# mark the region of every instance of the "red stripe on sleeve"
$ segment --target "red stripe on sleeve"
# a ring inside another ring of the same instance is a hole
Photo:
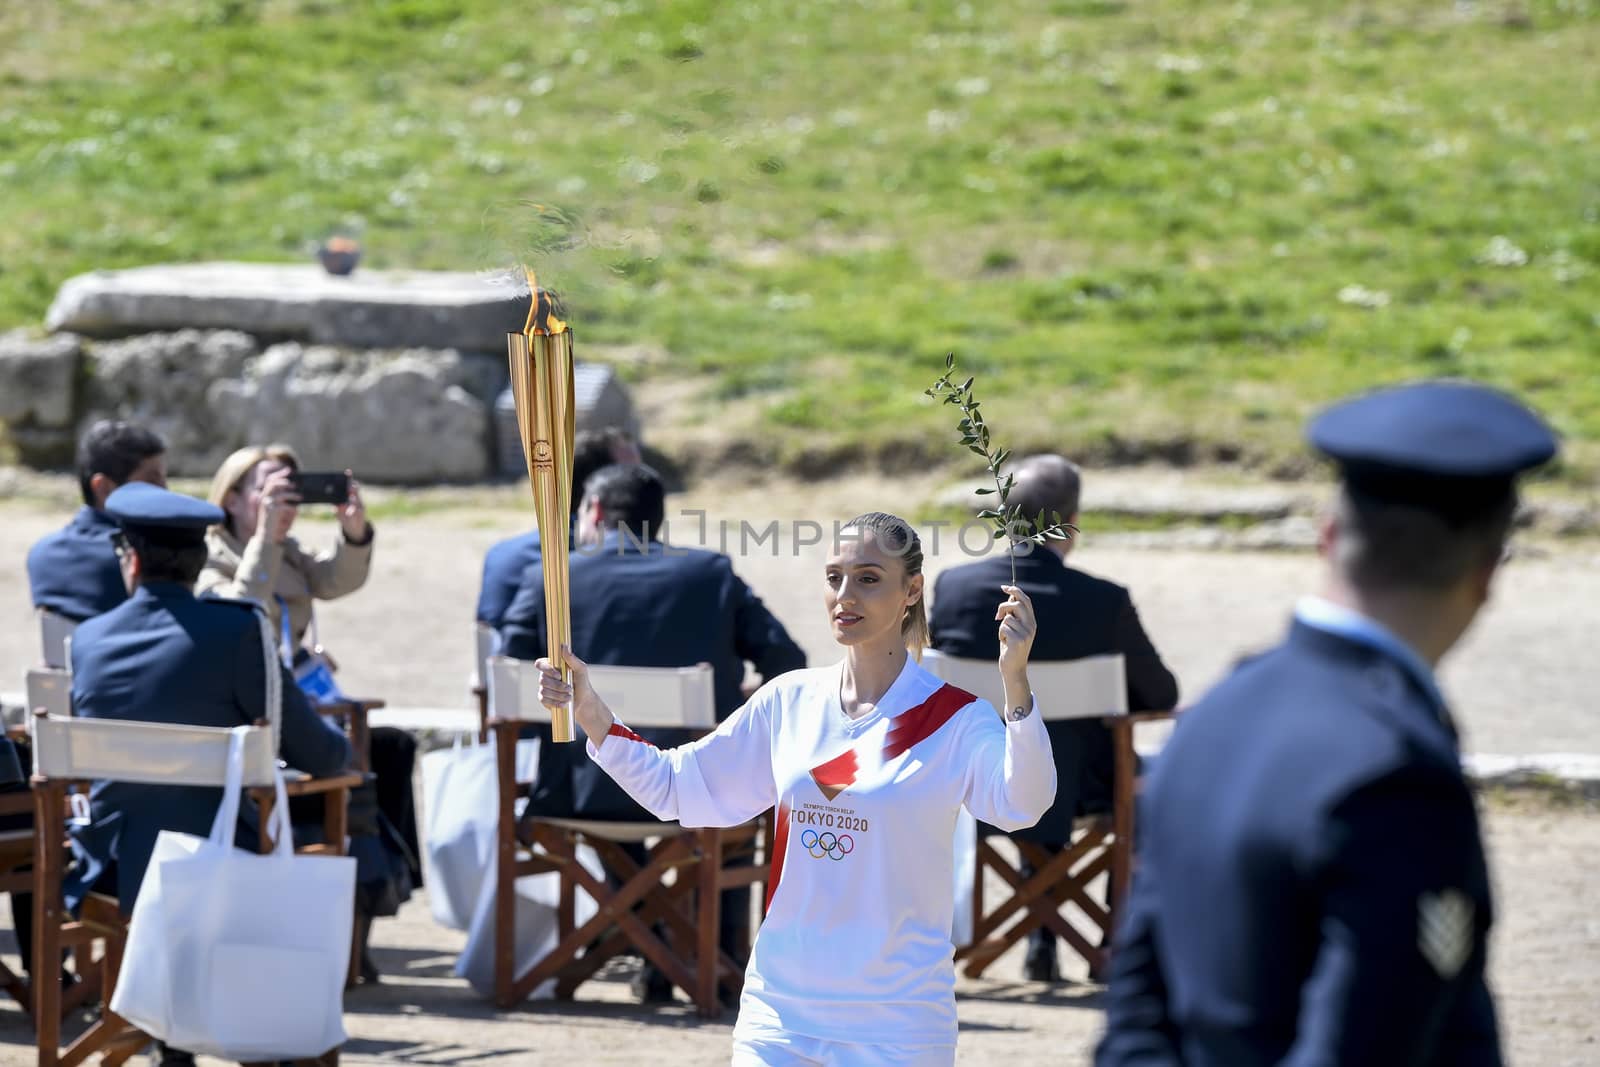
[[[886,739],[884,753],[884,760],[892,759],[931,736],[959,711],[977,699],[974,695],[947,683],[921,704],[896,717]]]
[[[787,843],[790,812],[787,806],[780,803],[775,812],[775,824],[773,828],[772,857],[763,914],[770,912],[772,901],[781,879]]]
[[[607,733],[608,737],[622,737],[635,742],[653,747],[658,747],[618,722],[614,721]]]

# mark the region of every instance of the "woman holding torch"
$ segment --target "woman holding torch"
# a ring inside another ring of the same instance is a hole
[[[667,752],[645,743],[616,718],[589,684],[587,666],[563,648],[570,685],[549,659],[540,660],[542,700],[553,706],[572,701],[573,715],[589,737],[589,755],[656,816],[691,826],[734,826],[777,807],[767,914],[752,951],[734,1035],[735,1067],[789,1065],[946,1067],[954,1062],[957,1027],[950,934],[953,912],[953,830],[959,808],[1007,831],[1031,825],[1050,806],[1056,787],[1048,737],[1035,708],[1025,669],[1036,630],[1033,607],[1022,590],[1007,586],[997,610],[1006,705],[1003,712],[935,678],[916,662],[926,638],[921,545],[908,522],[875,512],[845,526],[824,569],[823,600],[844,659],[835,666],[791,672],[769,682],[711,735]]]

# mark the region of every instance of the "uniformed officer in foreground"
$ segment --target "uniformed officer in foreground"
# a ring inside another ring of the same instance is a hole
[[[222,518],[220,508],[149,484],[129,483],[109,495],[105,510],[121,527],[114,541],[131,598],[121,605],[80,625],[72,643],[72,697],[77,716],[211,727],[231,727],[268,719],[266,670],[279,671],[282,697],[280,755],[290,766],[314,775],[330,775],[353,764],[352,749],[343,734],[316,715],[278,660],[271,634],[264,636],[259,613],[250,602],[194,597],[192,586],[206,559],[205,532]],[[76,873],[68,881],[69,901],[92,887],[117,891],[123,913],[131,913],[157,834],[164,829],[206,836],[221,800],[221,789],[97,781],[91,791],[91,823],[75,832]]]
[[[1429,382],[1385,390],[1336,405],[1311,423],[1308,439],[1341,467],[1343,486],[1319,537],[1328,572],[1323,595],[1302,600],[1284,643],[1241,666],[1185,715],[1148,778],[1140,811],[1137,871],[1112,963],[1106,1033],[1097,1051],[1096,1067],[1304,1065],[1492,1065],[1502,1063],[1492,999],[1484,979],[1491,893],[1472,795],[1461,771],[1456,731],[1433,671],[1485,604],[1516,510],[1515,476],[1553,458],[1557,441],[1538,417],[1504,394],[1466,383]]]

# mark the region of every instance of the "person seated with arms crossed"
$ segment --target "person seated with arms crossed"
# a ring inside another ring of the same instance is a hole
[[[1016,582],[1031,598],[1042,630],[1031,657],[1037,662],[1060,661],[1116,653],[1124,655],[1128,708],[1137,711],[1169,710],[1178,704],[1178,683],[1148,638],[1126,588],[1067,565],[1075,540],[1048,541],[1042,546],[1026,543],[1015,551]],[[1013,835],[1057,850],[1070,842],[1076,816],[1106,812],[1111,806],[1114,756],[1110,731],[1097,719],[1047,722],[1057,773],[1057,798],[1038,823]],[[1010,581],[1011,559],[1003,552],[943,571],[935,582],[931,619],[931,645],[940,652],[964,658],[991,659],[1000,652],[992,620],[994,590]],[[1077,524],[1082,479],[1077,466],[1058,454],[1028,456],[1016,465],[1008,501],[1030,522],[1043,511],[1048,524],[1054,515]],[[1059,981],[1056,934],[1045,926],[1033,932],[1023,966],[1027,979],[1037,981]]]
[[[524,573],[541,559],[539,531],[535,529],[501,541],[490,547],[484,558],[482,578],[475,619],[498,631],[521,583]],[[577,433],[574,444],[572,484],[578,491],[572,501],[572,524],[575,528],[584,484],[597,470],[612,464],[636,464],[642,461],[639,448],[631,436],[616,426],[595,430],[587,430]]]
[[[367,517],[358,481],[348,472],[348,497],[335,508],[341,531],[331,550],[311,551],[290,533],[302,506],[295,482],[302,465],[289,445],[240,448],[225,459],[213,478],[208,499],[224,512],[224,519],[207,534],[208,560],[198,582],[201,592],[255,600],[265,607],[291,670],[305,663],[313,651],[302,648],[309,630],[315,645],[314,600],[336,599],[363,587],[370,572],[375,532]],[[392,827],[393,836],[372,818],[353,818],[372,809],[372,796],[363,788],[352,796],[352,854],[359,860],[362,909],[358,927],[362,981],[376,982],[380,975],[365,946],[371,918],[392,915],[422,879],[412,786],[417,743],[407,731],[381,726],[369,731],[370,765],[375,774],[376,807]]]
[[[104,511],[107,497],[120,486],[134,481],[166,486],[165,442],[152,431],[128,422],[105,420],[96,422],[80,441],[75,459],[83,505],[65,527],[40,539],[27,554],[27,570],[33,604],[79,623],[120,605],[128,596],[111,539],[118,527]]]
[[[131,483],[111,493],[104,511],[121,525],[114,543],[129,597],[123,604],[82,624],[72,647],[72,694],[76,716],[225,728],[271,719],[266,702],[268,671],[278,671],[281,684],[280,756],[292,767],[317,777],[340,773],[354,764],[354,753],[344,735],[314,712],[276,656],[276,644],[257,604],[194,595],[194,584],[206,560],[206,527],[221,521],[221,511],[205,502],[146,484]],[[221,801],[221,789],[101,781],[91,786],[89,823],[71,828],[75,864],[64,884],[68,906],[75,909],[91,889],[115,894],[125,916],[133,910],[158,833],[169,830],[206,837]],[[246,799],[237,841],[257,841],[257,810]],[[170,1066],[193,1064],[192,1055],[163,1047],[159,1063]]]
[[[725,719],[743,703],[741,687],[748,660],[765,681],[804,666],[806,657],[781,624],[734,571],[729,557],[713,551],[670,547],[659,539],[665,515],[665,490],[656,472],[636,464],[607,466],[588,479],[579,510],[579,542],[588,546],[571,556],[569,581],[573,647],[587,662],[638,667],[683,667],[705,662],[713,665],[716,717]],[[548,727],[542,726],[538,772],[527,811],[535,815],[648,823],[656,819],[597,767],[581,745],[550,743]],[[505,655],[532,661],[546,654],[543,569],[537,565],[528,569],[504,623]],[[723,895],[722,946],[737,957],[743,954],[743,931],[749,924],[748,891],[732,889]],[[638,981],[636,991],[646,1001],[671,1000],[671,984],[650,964]],[[645,731],[653,742],[670,746],[694,739],[689,730],[661,729]]]

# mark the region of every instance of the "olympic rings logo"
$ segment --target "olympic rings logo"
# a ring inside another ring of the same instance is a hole
[[[806,829],[801,836],[801,845],[807,849],[812,858],[820,859],[826,857],[840,862],[854,850],[853,836],[846,834],[835,835],[831,832],[822,832]]]

